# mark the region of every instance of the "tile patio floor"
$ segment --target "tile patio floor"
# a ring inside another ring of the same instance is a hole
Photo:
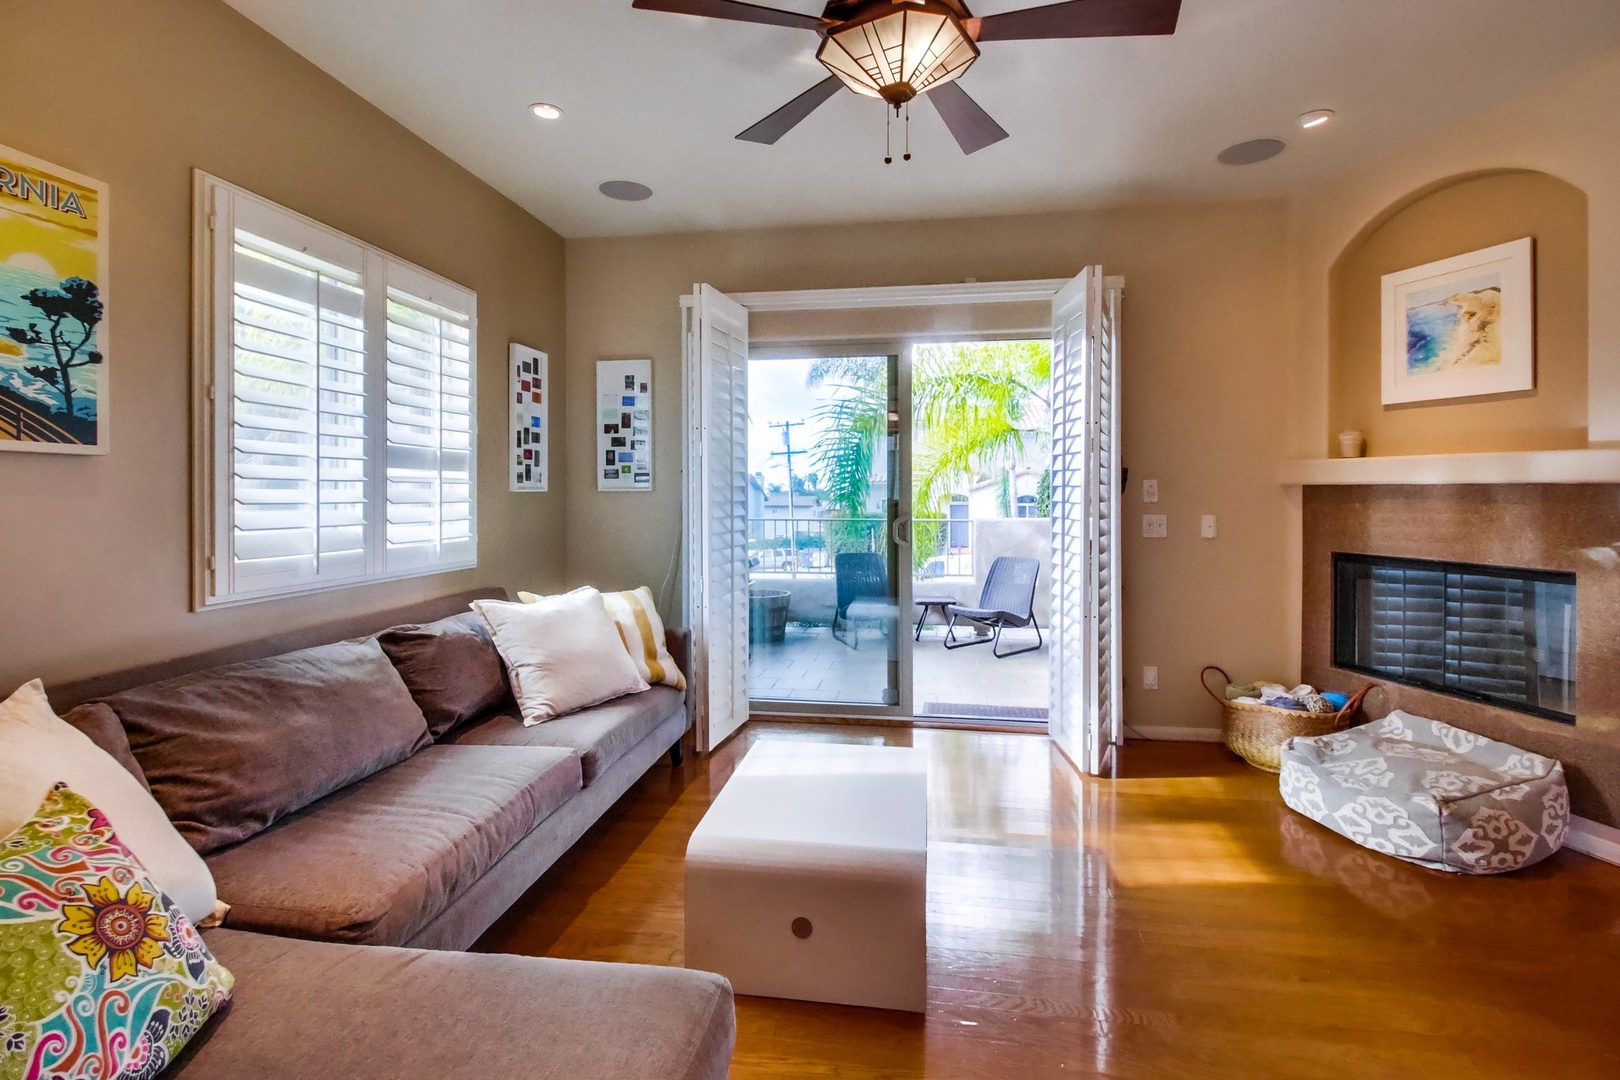
[[[1018,656],[996,659],[987,645],[947,652],[943,646],[943,627],[927,626],[919,643],[911,644],[911,626],[905,626],[903,643],[914,648],[915,707],[917,714],[1012,719],[1044,719],[1048,705],[1048,647]],[[788,626],[783,644],[754,644],[750,662],[750,694],[752,699],[839,704],[882,704],[891,655],[888,641],[880,631],[867,625],[860,630],[858,650],[834,639],[827,627]],[[1004,649],[1035,643],[1032,630],[1016,630],[1003,634]]]

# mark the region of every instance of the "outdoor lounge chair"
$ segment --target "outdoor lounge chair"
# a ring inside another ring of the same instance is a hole
[[[999,659],[1037,650],[1042,647],[1043,641],[1033,608],[1040,562],[1036,559],[1001,556],[992,561],[977,608],[951,604],[947,609],[950,617],[944,644],[948,650],[992,642],[994,655]],[[1033,627],[1038,635],[1036,644],[1003,653],[998,650],[1002,629]],[[959,617],[994,629],[993,636],[957,641],[954,632]]]
[[[854,649],[859,649],[859,620],[876,621],[881,624],[892,609],[888,588],[886,563],[881,555],[871,552],[845,552],[834,556],[836,598],[834,615],[831,628],[834,638]],[[840,634],[840,623],[854,631],[850,639]]]

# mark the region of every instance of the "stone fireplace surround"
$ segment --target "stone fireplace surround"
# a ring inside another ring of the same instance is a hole
[[[1372,681],[1380,687],[1368,696],[1369,715],[1377,717],[1397,708],[1439,720],[1561,760],[1565,764],[1574,814],[1611,827],[1620,827],[1620,483],[1551,483],[1543,484],[1420,484],[1303,486],[1303,592],[1302,669],[1305,682],[1347,691]],[[1381,680],[1332,666],[1332,554],[1343,552],[1574,572],[1577,578],[1577,721],[1575,726]]]

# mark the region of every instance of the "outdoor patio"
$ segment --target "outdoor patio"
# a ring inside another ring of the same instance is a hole
[[[1048,647],[1003,659],[994,658],[989,645],[948,651],[943,647],[944,628],[932,624],[924,628],[921,641],[914,645],[915,713],[925,715],[1014,720],[1045,720],[1048,706]],[[835,639],[828,628],[790,625],[781,644],[756,643],[751,650],[749,695],[755,700],[882,705],[892,650],[882,631],[868,624],[859,629],[859,649]],[[1035,643],[1032,630],[1010,630],[1003,633],[1002,649],[1013,649]],[[915,623],[900,626],[909,643]]]

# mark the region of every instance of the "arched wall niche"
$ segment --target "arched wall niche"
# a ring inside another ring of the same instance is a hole
[[[1329,434],[1355,429],[1365,432],[1370,455],[1395,455],[1582,448],[1588,445],[1588,199],[1582,190],[1544,171],[1496,170],[1450,177],[1407,194],[1367,223],[1347,244],[1329,271]],[[1382,404],[1380,339],[1382,278],[1386,274],[1528,236],[1536,240],[1536,388],[1527,392],[1439,402],[1386,406]]]

